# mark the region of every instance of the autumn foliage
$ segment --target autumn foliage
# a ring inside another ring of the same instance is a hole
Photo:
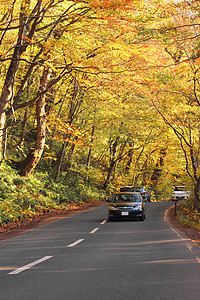
[[[191,190],[193,211],[199,210],[199,197],[200,181],[199,158],[200,141],[199,132],[199,67],[200,61],[199,42],[199,1],[135,1],[121,0],[117,1],[105,0],[80,1],[32,0],[2,0],[0,6],[0,159],[15,168],[21,176],[29,176],[34,172],[46,172],[53,181],[69,182],[72,178],[87,187],[103,189],[110,193],[125,184],[149,186],[156,200],[170,200],[173,184],[185,184]]]

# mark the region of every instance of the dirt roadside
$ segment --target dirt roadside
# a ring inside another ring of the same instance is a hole
[[[178,222],[175,216],[175,209],[173,206],[170,210],[169,208],[168,218],[169,216],[169,222],[180,231],[184,233],[184,234],[196,244],[200,247],[200,231],[193,228],[189,226],[183,225]]]

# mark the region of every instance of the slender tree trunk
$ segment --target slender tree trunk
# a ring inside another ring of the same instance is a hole
[[[71,126],[79,110],[83,100],[81,96],[81,98],[82,99],[78,100],[78,96],[80,92],[80,87],[78,82],[76,78],[74,76],[73,83],[73,92],[72,97],[69,103],[68,108],[69,106],[68,120],[67,122],[69,126]],[[68,144],[68,142],[64,142],[62,146],[61,154],[58,159],[59,160],[58,163],[57,171],[56,173],[55,180],[57,179],[60,173],[66,150],[66,148]],[[67,134],[66,138],[70,138],[70,135]]]
[[[200,183],[200,177],[198,177],[197,172],[197,167],[195,161],[194,152],[192,146],[190,149],[190,157],[192,162],[192,166],[194,179],[195,184],[194,185],[194,195],[193,206],[193,210],[197,210],[198,212],[200,211],[199,204],[199,199]]]
[[[95,113],[94,120],[92,128],[91,138],[90,143],[91,145],[90,146],[88,155],[86,164],[87,168],[88,169],[89,169],[91,156],[92,152],[92,146],[91,146],[94,140],[94,136],[96,121],[96,106],[95,109]]]
[[[46,119],[45,106],[46,104],[45,100],[46,96],[42,92],[46,89],[51,75],[52,71],[51,67],[46,69],[45,68],[40,82],[40,87],[38,95],[40,95],[36,103],[37,128],[37,135],[34,149],[31,149],[28,154],[24,161],[20,162],[18,167],[21,176],[28,176],[34,169],[38,163],[42,155],[45,143],[46,135]]]
[[[198,210],[196,211],[200,212],[199,201],[199,197],[200,183],[200,179],[199,177],[194,187],[194,199],[193,206],[193,210]]]
[[[190,143],[190,157],[192,166],[194,182],[195,182],[193,191],[194,191],[193,207],[193,210],[197,210],[199,213],[199,199],[200,181],[200,177],[198,175],[198,164],[197,162],[199,161],[198,156],[195,155],[195,151],[194,150],[192,141],[191,126],[189,126],[189,130],[190,136],[189,135]]]
[[[134,149],[132,148],[128,150],[128,155],[127,153],[128,160],[125,167],[125,170],[128,174],[130,171],[130,169],[133,158]]]
[[[58,159],[58,164],[56,173],[55,178],[56,181],[60,173],[62,166],[63,161],[64,159],[66,148],[68,144],[68,143],[69,142],[65,141],[62,146],[62,149],[60,155]]]
[[[107,177],[104,183],[103,188],[106,189],[110,181],[110,179],[116,164],[117,163],[116,154],[119,141],[119,135],[115,140],[114,142],[110,141],[110,165],[109,165]]]
[[[161,175],[163,166],[164,164],[164,158],[166,155],[166,149],[161,149],[160,152],[160,156],[157,162],[152,175],[151,177],[151,181],[156,185]]]
[[[60,117],[63,107],[66,101],[70,85],[71,85],[72,81],[71,81],[67,89],[63,98],[61,102],[61,105],[58,112],[57,117],[58,118]],[[53,138],[55,135],[56,130],[56,126],[55,124],[53,131],[52,138],[50,142],[50,158],[52,154],[53,144]],[[50,167],[52,163],[52,159],[50,159]],[[57,170],[57,171],[59,175],[59,170]],[[57,174],[56,177],[57,179]]]
[[[7,129],[5,129],[5,132],[4,137],[5,135],[4,140],[3,154],[3,160],[6,159],[7,144]]]
[[[89,150],[86,164],[87,168],[88,169],[89,169],[91,157],[92,151],[92,146],[90,146]],[[95,126],[93,126],[92,131],[92,136],[90,142],[93,143],[94,138],[94,134]]]
[[[2,158],[3,146],[4,130],[6,119],[6,111],[9,103],[11,104],[11,108],[13,109],[13,105],[14,89],[15,79],[19,64],[19,60],[22,53],[24,52],[28,45],[27,43],[24,43],[24,37],[26,36],[27,32],[27,27],[26,22],[27,18],[26,13],[30,4],[30,0],[26,0],[22,2],[20,16],[19,21],[20,19],[20,24],[17,42],[14,51],[12,59],[8,69],[1,95],[0,100],[0,161]]]
[[[114,167],[115,169],[116,160],[113,159],[110,163],[109,169],[108,172],[107,177],[104,183],[103,188],[106,189],[110,181],[111,177],[111,176],[113,173]]]
[[[24,118],[22,122],[22,128],[20,138],[20,144],[22,145],[24,141],[24,139],[26,132],[26,126],[27,126],[26,124],[28,116],[28,108],[26,107],[25,109]]]
[[[66,170],[65,168],[66,173],[65,178],[66,180],[70,174],[70,171],[73,159],[73,155],[75,148],[76,144],[74,142],[69,149],[68,154],[67,161]]]
[[[142,154],[144,150],[144,146],[143,145],[142,149],[137,158],[136,161],[134,169],[134,174],[132,180],[131,185],[136,185],[138,179],[140,175],[140,173],[136,174],[138,173],[136,173],[139,161]]]

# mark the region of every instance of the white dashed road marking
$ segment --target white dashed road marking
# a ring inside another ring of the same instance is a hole
[[[102,221],[100,224],[102,225],[106,223],[108,221],[106,220]]]
[[[12,275],[14,275],[19,274],[19,273],[31,268],[32,267],[41,263],[53,257],[51,256],[46,256],[42,258],[31,263],[24,266],[13,271],[7,274]]]
[[[68,245],[67,247],[73,247],[82,242],[83,240],[84,242],[84,239],[80,239],[76,241],[75,242]]]
[[[98,228],[93,229],[90,233],[92,234],[96,232],[96,231],[100,229]]]
[[[53,257],[54,256],[46,256],[33,262],[22,267],[15,269],[15,270],[8,273],[10,275],[15,275],[20,273],[28,269],[32,268],[32,267],[41,263]],[[78,240],[72,243],[65,247],[73,247],[82,242],[83,241],[85,240],[83,239],[78,239]],[[98,228],[94,228],[90,233],[92,234],[96,232],[96,231],[100,229]],[[108,221],[106,220],[105,220],[100,223],[103,224],[104,224]]]

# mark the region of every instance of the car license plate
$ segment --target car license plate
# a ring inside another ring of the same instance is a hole
[[[129,212],[122,212],[121,214],[124,216],[128,216],[129,214]]]

